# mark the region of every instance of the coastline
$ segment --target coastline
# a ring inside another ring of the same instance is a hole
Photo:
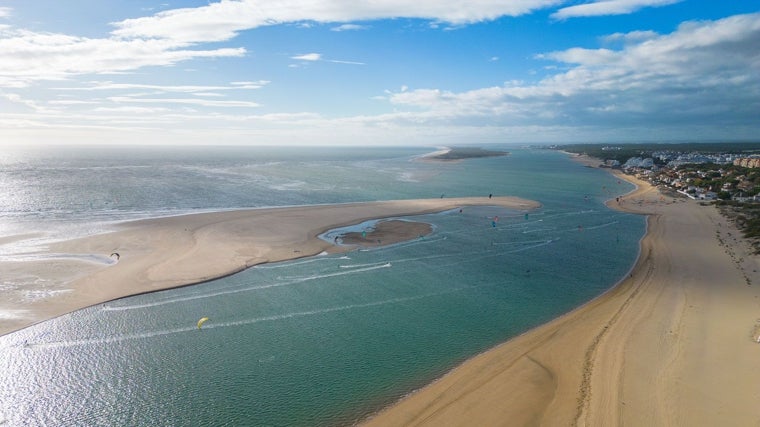
[[[540,206],[537,202],[513,197],[470,197],[405,200],[240,210],[193,214],[132,221],[119,224],[110,232],[53,244],[41,251],[30,255],[32,260],[0,261],[5,280],[35,276],[41,282],[54,279],[61,284],[53,288],[30,289],[45,295],[23,302],[7,300],[0,303],[0,310],[12,315],[0,318],[0,335],[83,308],[123,297],[200,283],[220,278],[261,263],[283,261],[325,253],[335,253],[353,250],[358,246],[378,246],[377,239],[386,244],[416,238],[426,230],[422,223],[407,221],[387,221],[391,226],[370,233],[371,241],[357,241],[351,245],[339,245],[318,237],[324,232],[369,220],[418,215],[477,205],[503,206],[511,209],[531,210]]]
[[[604,294],[566,314],[468,360],[429,385],[365,420],[363,425],[428,425],[432,426],[499,425],[755,425],[760,423],[760,370],[756,369],[760,346],[755,340],[760,331],[760,262],[738,231],[712,206],[702,206],[694,201],[665,197],[649,183],[611,170],[614,175],[638,186],[634,191],[607,202],[610,208],[647,216],[647,232],[641,241],[639,257],[630,273]],[[587,157],[573,157],[586,166],[596,167],[600,162]]]

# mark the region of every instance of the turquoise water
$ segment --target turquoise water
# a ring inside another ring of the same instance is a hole
[[[349,425],[438,377],[463,360],[572,309],[605,291],[631,268],[644,230],[644,218],[608,210],[602,202],[633,189],[603,171],[585,168],[558,152],[507,147],[511,156],[442,164],[409,161],[430,149],[309,149],[304,152],[276,149],[158,150],[134,153],[115,152],[75,153],[53,164],[41,154],[22,153],[6,160],[0,187],[37,180],[37,188],[14,191],[39,206],[28,207],[11,197],[3,207],[5,233],[32,231],[41,224],[55,224],[43,240],[67,233],[86,233],[117,220],[168,213],[256,206],[293,205],[383,199],[485,195],[514,195],[541,201],[542,208],[528,215],[494,207],[472,208],[410,218],[434,224],[434,234],[390,247],[259,266],[226,278],[190,287],[127,298],[83,310],[0,337],[0,419],[12,425],[251,426]],[[202,315],[211,318],[200,331],[194,325]],[[100,188],[86,182],[99,175]],[[5,250],[11,259],[18,247]]]

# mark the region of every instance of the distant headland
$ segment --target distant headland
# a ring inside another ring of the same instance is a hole
[[[509,155],[509,152],[503,151],[488,150],[478,147],[451,147],[423,156],[420,160],[447,161],[457,161],[472,158],[504,156]]]

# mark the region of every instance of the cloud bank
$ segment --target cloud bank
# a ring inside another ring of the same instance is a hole
[[[532,81],[513,80],[499,85],[456,91],[441,87],[403,87],[373,97],[378,106],[372,114],[359,112],[343,117],[310,111],[260,111],[266,105],[247,96],[252,91],[277,85],[265,80],[242,81],[249,76],[232,76],[240,81],[218,84],[157,84],[104,81],[103,74],[133,73],[149,67],[171,67],[187,60],[241,58],[250,54],[245,47],[229,46],[242,31],[282,24],[330,24],[335,32],[375,29],[359,23],[390,18],[411,18],[462,26],[506,16],[517,16],[568,3],[560,0],[385,1],[291,0],[274,1],[224,0],[200,7],[177,9],[112,23],[113,31],[101,39],[27,30],[0,24],[0,99],[17,111],[0,117],[0,128],[8,135],[8,129],[39,130],[77,129],[82,132],[174,132],[184,137],[213,138],[220,130],[243,141],[264,139],[269,143],[280,140],[305,141],[344,138],[351,141],[357,135],[371,135],[377,141],[400,140],[399,134],[418,143],[442,138],[496,140],[508,134],[518,139],[595,135],[598,139],[620,134],[620,129],[633,129],[651,139],[668,133],[697,135],[704,126],[706,138],[729,128],[732,135],[758,135],[757,113],[760,109],[760,13],[733,16],[719,20],[686,22],[667,35],[644,29],[602,36],[599,48],[577,47],[540,53],[532,59],[548,66],[543,78]],[[667,6],[679,0],[605,0],[559,8],[551,17],[557,20],[634,12],[642,8]],[[342,69],[369,69],[363,62],[328,59],[331,54],[315,53],[307,47],[282,56],[306,65],[301,76],[327,62],[354,65]],[[34,88],[44,86],[58,98],[41,100],[31,95]],[[0,8],[0,19],[13,16],[10,8]],[[496,56],[488,56],[490,64],[505,63]],[[77,100],[73,95],[85,93],[93,96]],[[12,135],[25,139],[23,132]]]
[[[661,7],[677,3],[684,0],[599,0],[592,2],[562,8],[558,11],[552,14],[552,18],[561,20],[570,18],[600,16],[629,14],[647,7]]]
[[[388,99],[393,104],[424,110],[418,114],[420,119],[445,121],[482,118],[471,123],[502,125],[530,124],[535,125],[561,124],[590,126],[601,123],[611,126],[639,123],[660,124],[685,124],[702,121],[723,122],[727,126],[755,121],[760,110],[760,14],[748,14],[712,21],[683,23],[674,33],[663,35],[643,34],[617,35],[629,41],[621,50],[575,48],[542,54],[537,58],[556,62],[567,71],[549,76],[535,84],[509,82],[503,85],[456,93],[435,89],[416,89],[391,94]]]
[[[404,0],[264,0],[224,0],[204,7],[178,9],[162,12],[152,16],[126,20],[114,23],[114,36],[126,38],[155,38],[186,43],[223,41],[233,38],[238,32],[263,26],[308,21],[323,23],[345,23],[360,21],[399,18],[416,18],[456,24],[467,24],[495,19],[505,16],[518,16],[561,3],[563,0],[454,0],[450,1],[430,0],[419,0],[411,2]]]

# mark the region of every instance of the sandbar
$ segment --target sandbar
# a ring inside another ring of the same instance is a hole
[[[433,231],[433,227],[429,223],[400,220],[394,219],[378,221],[374,226],[369,229],[362,232],[354,231],[343,234],[339,239],[340,243],[344,245],[353,245],[364,247],[382,246],[409,240],[414,237],[420,237],[428,235]]]
[[[564,315],[464,362],[441,378],[364,421],[365,426],[617,426],[739,426],[760,425],[760,283],[760,262],[739,231],[722,217],[714,206],[664,194],[646,181],[613,171],[620,178],[635,183],[638,189],[607,202],[610,207],[647,216],[647,232],[640,244],[640,255],[631,273],[603,295]],[[591,166],[600,164],[595,159],[577,158]]]
[[[453,147],[449,148],[445,148],[419,157],[416,159],[420,161],[445,162],[459,162],[467,159],[489,157],[496,157],[509,155],[509,152],[488,150],[478,147]]]
[[[320,234],[332,229],[361,223],[368,220],[410,216],[478,205],[499,206],[526,211],[540,207],[539,203],[515,197],[468,197],[404,200],[237,210],[156,218],[116,224],[111,232],[56,243],[22,261],[0,261],[4,282],[27,289],[19,299],[7,298],[0,303],[0,335],[79,309],[123,297],[208,281],[228,275],[258,264],[352,250],[359,246],[384,245],[415,238],[430,231],[428,226],[412,221],[389,221],[369,233],[370,240],[347,244],[338,244],[319,238]]]

